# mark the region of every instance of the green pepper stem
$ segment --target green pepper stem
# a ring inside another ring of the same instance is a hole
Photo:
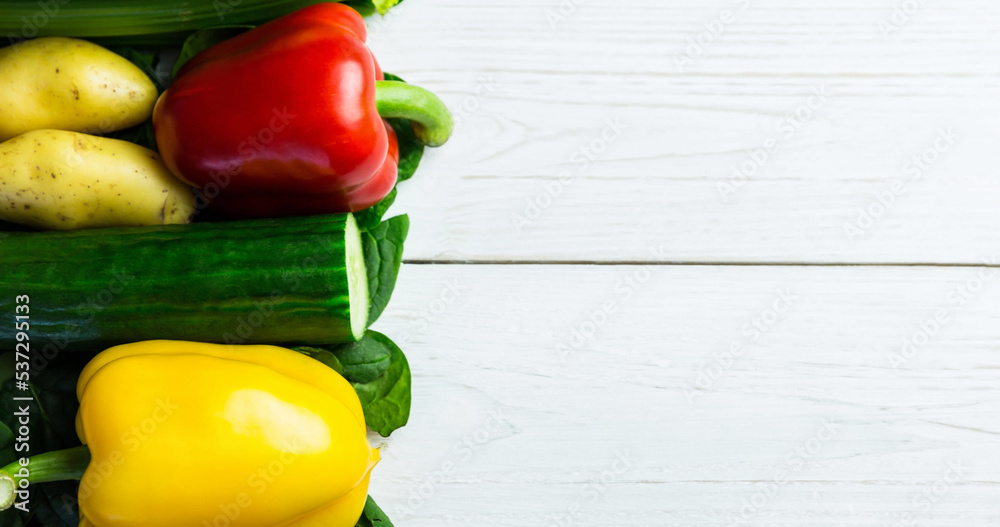
[[[22,467],[19,461],[15,461],[0,470],[0,511],[10,508],[16,502],[16,492],[24,479],[30,484],[67,480],[78,480],[82,478],[91,458],[89,449],[83,445],[77,447],[45,453],[30,457],[26,467]]]
[[[379,114],[384,118],[402,118],[412,120],[415,136],[423,144],[434,147],[443,145],[451,135],[454,125],[450,111],[438,97],[428,90],[399,81],[376,81],[376,106]]]

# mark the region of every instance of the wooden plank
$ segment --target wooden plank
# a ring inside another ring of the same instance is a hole
[[[423,0],[404,4],[386,19],[372,21],[372,45],[384,68],[440,93],[459,118],[458,133],[447,147],[430,152],[417,178],[403,185],[398,207],[413,216],[409,258],[441,260],[649,261],[649,245],[663,245],[665,260],[686,262],[759,262],[980,263],[984,249],[1000,246],[1000,150],[994,146],[1000,114],[1000,32],[1000,4],[983,0],[923,3],[913,15],[901,16],[890,2],[831,2],[753,1],[649,0],[476,1]],[[858,209],[871,209],[870,221]]]
[[[376,327],[399,341],[413,368],[414,403],[410,424],[385,441],[383,462],[376,468],[371,492],[399,526],[627,525],[880,526],[994,526],[1000,519],[1000,439],[1000,271],[966,268],[702,266],[404,265],[395,298]],[[735,358],[725,355],[736,342],[743,346]],[[593,336],[576,342],[575,332],[592,332]],[[903,347],[906,339],[917,342],[912,353]]]

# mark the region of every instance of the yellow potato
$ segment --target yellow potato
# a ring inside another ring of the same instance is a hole
[[[0,144],[0,220],[46,229],[66,230],[91,227],[134,226],[189,223],[196,210],[194,194],[190,188],[172,175],[155,152],[133,143],[60,130],[38,130],[24,134]]]
[[[32,130],[55,129],[101,134],[134,126],[149,118],[157,97],[156,86],[140,69],[126,59],[90,42],[71,38],[47,37],[27,41],[0,49],[0,142]]]

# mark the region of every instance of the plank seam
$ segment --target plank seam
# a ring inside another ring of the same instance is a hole
[[[411,265],[497,265],[502,266],[519,265],[600,266],[623,266],[627,265],[660,266],[720,266],[743,267],[897,267],[962,268],[1000,268],[1000,264],[974,263],[943,263],[921,262],[906,263],[902,262],[874,263],[797,262],[728,262],[706,261],[659,261],[637,260],[602,261],[572,260],[469,260],[447,259],[436,260],[432,259],[404,259],[403,263]]]

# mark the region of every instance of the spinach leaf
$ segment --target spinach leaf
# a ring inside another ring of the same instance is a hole
[[[362,515],[359,519],[355,527],[394,527],[386,514],[380,509],[370,495],[367,498]]]
[[[414,174],[422,158],[425,146],[418,141],[413,130],[411,121],[397,118],[388,119],[388,121],[396,133],[399,146],[399,153],[398,176],[397,183],[410,179]]]
[[[41,371],[31,370],[30,394],[35,398],[32,402],[14,401],[12,397],[24,397],[27,392],[17,389],[14,379],[8,379],[0,385],[0,418],[3,422],[2,428],[16,434],[17,426],[15,413],[23,406],[27,406],[30,417],[30,452],[15,452],[13,441],[0,441],[0,459],[5,466],[25,454],[32,455],[80,445],[75,430],[75,416],[78,406],[75,389],[78,376],[84,365],[93,355],[85,352],[59,355],[59,360],[49,362]],[[0,527],[29,526],[42,525],[46,527],[75,527],[79,522],[76,500],[77,481],[45,483],[35,486],[30,499],[30,512],[26,514],[14,509],[0,512]],[[13,358],[9,354],[0,357],[4,364],[13,363]]]
[[[360,230],[366,231],[375,227],[380,223],[382,218],[394,201],[397,195],[397,190],[395,186],[383,200],[369,208],[354,214]]]
[[[0,422],[0,449],[5,449],[10,446],[14,439],[14,435],[10,428],[4,423]],[[5,466],[8,463],[4,463]]]
[[[390,368],[391,360],[391,350],[371,336],[375,333],[370,330],[360,341],[340,345],[335,351],[335,355],[343,367],[343,375],[353,383],[363,384],[372,382],[382,375]]]
[[[307,355],[329,367],[341,375],[344,376],[344,368],[340,361],[334,353],[325,349],[305,346],[299,346],[291,348],[294,350]]]
[[[400,215],[384,221],[377,226],[361,234],[369,284],[370,307],[368,324],[375,322],[384,310],[392,295],[402,261],[403,247],[409,228],[409,220],[407,215]]]
[[[77,494],[78,482],[72,481],[61,481],[39,485],[33,493],[32,502],[36,510],[38,522],[46,527],[76,527],[79,523],[79,514]]]
[[[0,511],[0,527],[24,527],[26,524],[24,518],[28,518],[30,515],[25,515],[12,508],[5,511]],[[34,525],[38,525],[36,521]]]
[[[342,2],[358,11],[363,16],[369,16],[375,13],[376,9],[371,0],[349,0],[344,2]]]
[[[408,422],[412,399],[411,392],[411,374],[408,362],[402,351],[385,335],[369,329],[363,338],[357,342],[343,344],[330,349],[311,347],[298,347],[294,349],[324,363],[342,374],[351,384],[359,398],[368,427],[385,437]]]
[[[13,432],[17,431],[16,413],[22,407],[27,406],[31,421],[31,455],[80,445],[75,430],[75,418],[78,405],[76,398],[76,379],[90,355],[86,353],[60,355],[59,361],[52,361],[43,371],[35,372],[29,384],[30,393],[16,388],[14,379],[7,379],[0,388],[0,414],[5,425]],[[30,402],[14,401],[13,397],[24,397],[33,396],[34,400]]]
[[[388,437],[393,431],[405,425],[408,421],[411,404],[411,374],[408,362],[400,349],[385,335],[369,330],[366,335],[388,350],[390,354],[389,368],[381,375],[368,383],[352,383],[360,399],[367,424],[370,428],[384,437]]]
[[[137,144],[158,153],[158,148],[153,127],[152,120],[150,119],[133,127],[106,134],[106,137],[125,141]]]
[[[0,512],[0,527],[24,527],[25,524],[22,520],[21,515],[15,512],[11,512],[15,509],[9,509],[9,510]]]
[[[176,60],[172,72],[172,78],[176,78],[179,71],[183,65],[200,52],[214,45],[243,33],[255,26],[250,25],[235,25],[231,26],[224,26],[201,29],[191,34],[185,41]]]

